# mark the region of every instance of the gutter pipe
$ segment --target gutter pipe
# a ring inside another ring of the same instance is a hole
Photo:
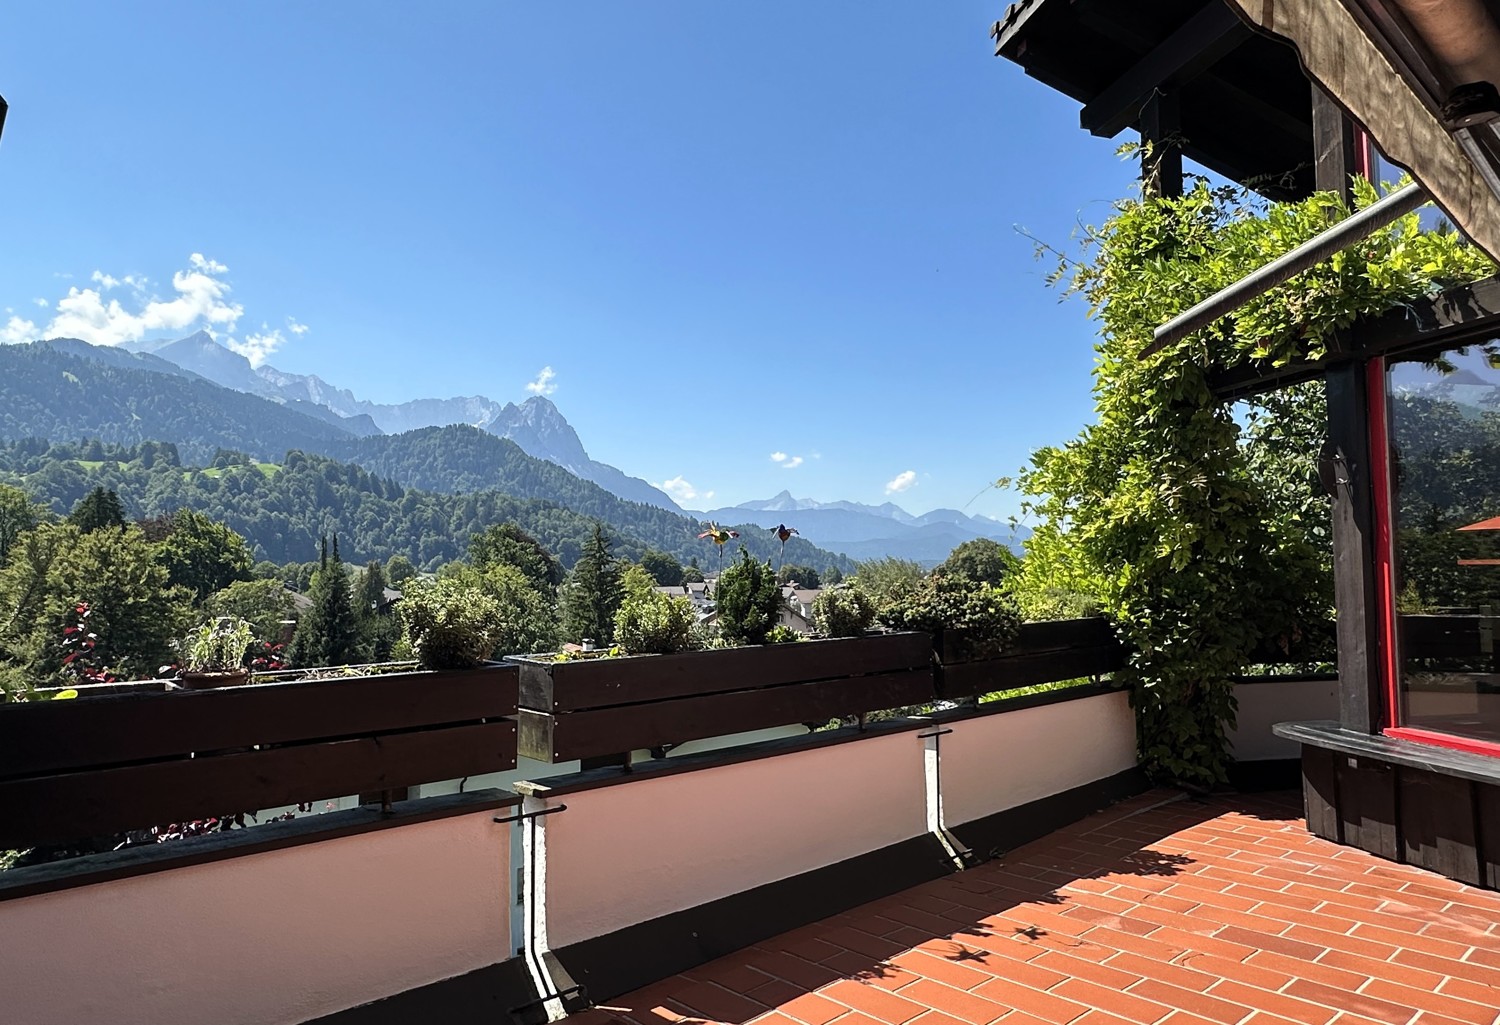
[[[1177,341],[1227,315],[1247,303],[1425,204],[1429,198],[1420,184],[1412,182],[1343,220],[1180,314],[1155,330],[1153,340],[1137,357],[1144,360]]]

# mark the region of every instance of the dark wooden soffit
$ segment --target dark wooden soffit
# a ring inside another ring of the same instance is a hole
[[[1023,0],[1010,6],[992,31],[998,54],[1020,65],[1028,75],[1083,103],[1080,125],[1098,136],[1113,137],[1127,128],[1142,129],[1142,109],[1157,90],[1176,92],[1181,106],[1180,132],[1184,156],[1275,199],[1300,199],[1314,190],[1314,158],[1311,89],[1290,47],[1249,29],[1222,0]]]
[[[1419,356],[1467,344],[1473,344],[1500,338],[1500,276],[1463,286],[1397,309],[1379,317],[1358,323],[1337,336],[1333,350],[1322,360],[1292,363],[1284,366],[1242,365],[1223,372],[1209,380],[1216,397],[1231,401],[1324,376],[1329,369],[1355,361],[1380,356]]]

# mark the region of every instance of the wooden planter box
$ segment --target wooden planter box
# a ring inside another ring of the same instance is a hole
[[[789,724],[821,722],[841,716],[928,702],[934,699],[930,636],[924,633],[897,633],[695,652],[556,662],[522,656],[511,658],[520,668],[519,753],[549,763],[606,756],[634,750]]]
[[[981,696],[988,693],[1107,673],[1125,666],[1124,651],[1108,622],[1101,617],[1023,624],[1016,638],[998,657],[979,654],[963,630],[944,630],[933,639],[938,668],[937,686],[940,697],[950,700]]]
[[[416,671],[305,681],[268,683],[213,690],[166,689],[160,682],[148,682],[132,692],[0,706],[0,849],[47,845],[224,813],[247,812],[346,795],[369,793],[514,768],[518,674],[514,666],[494,664],[471,670],[435,672]]]

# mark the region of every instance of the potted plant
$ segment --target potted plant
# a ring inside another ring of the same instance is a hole
[[[187,639],[182,646],[183,663],[178,680],[188,689],[205,689],[241,685],[248,680],[251,671],[243,665],[245,656],[254,638],[251,625],[244,620],[222,616],[213,623],[204,625]]]
[[[408,588],[398,606],[398,612],[413,653],[423,666],[432,670],[450,670],[474,668],[489,659],[494,650],[501,627],[502,610],[496,600],[477,588],[466,586],[454,580],[440,580],[435,583],[417,583]]]

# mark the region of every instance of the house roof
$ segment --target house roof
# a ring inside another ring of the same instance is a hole
[[[1457,529],[1461,531],[1483,531],[1500,530],[1500,517],[1495,517],[1465,526]]]

